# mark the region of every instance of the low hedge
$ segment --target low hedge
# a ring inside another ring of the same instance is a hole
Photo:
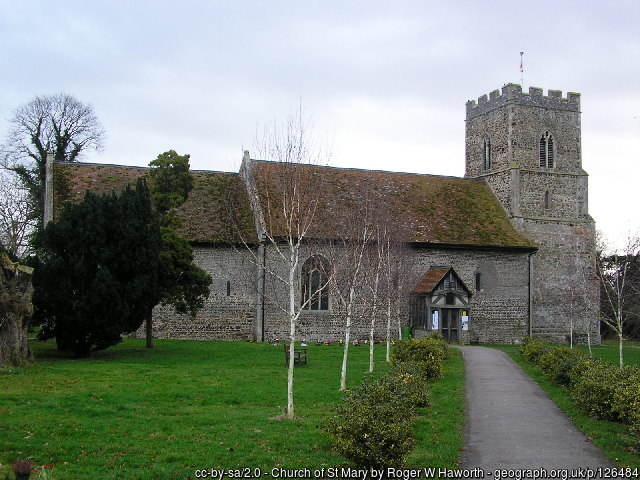
[[[542,373],[556,383],[563,385],[569,385],[571,372],[575,365],[585,358],[584,354],[580,350],[570,348],[567,346],[559,346],[561,347],[551,348],[538,357],[538,362]]]
[[[553,348],[553,345],[537,338],[531,337],[526,337],[523,342],[518,349],[519,353],[523,355],[526,359],[533,363],[538,363],[540,357],[546,353]]]
[[[329,420],[326,429],[332,438],[335,451],[352,462],[358,468],[376,469],[401,466],[404,457],[411,449],[413,442],[411,435],[414,408],[410,400],[393,388],[389,382],[380,381],[369,383],[363,383],[361,387],[350,392],[344,399],[344,403],[338,406],[336,415]]]
[[[429,377],[423,369],[416,365],[404,362],[391,367],[390,373],[383,377],[380,381],[386,384],[399,395],[408,398],[413,406],[418,407],[426,407],[430,405],[429,389],[427,388],[427,384]]]
[[[539,340],[528,338],[519,349],[520,353],[533,363],[538,363],[543,374],[558,383],[569,387],[576,406],[593,416],[605,420],[622,422],[629,425],[629,431],[640,446],[640,368],[633,366],[626,366],[622,369],[616,365],[598,360],[586,358],[581,351],[564,346],[555,346]]]
[[[630,377],[622,381],[614,394],[612,405],[612,409],[618,416],[620,420],[630,425],[630,432],[638,444],[640,444],[640,379],[636,378]]]
[[[348,393],[332,418],[327,422],[326,429],[333,441],[335,451],[352,462],[357,468],[376,469],[401,466],[404,457],[414,444],[411,436],[413,420],[416,408],[429,406],[429,397],[428,382],[442,377],[443,363],[449,356],[447,344],[441,336],[431,336],[417,340],[413,339],[400,341],[395,344],[392,353],[392,366],[388,373],[376,382],[364,383],[358,388]]]
[[[438,334],[433,334],[424,338],[403,340],[395,343],[391,355],[391,362],[394,367],[402,363],[412,364],[423,370],[427,378],[433,380],[438,379],[442,377],[443,367],[444,361],[449,357],[448,346],[445,340]]]
[[[612,405],[613,397],[621,377],[621,369],[615,365],[594,360],[584,360],[576,365],[571,375],[572,396],[577,406],[585,411],[589,414],[601,419],[612,420],[614,421],[619,420],[619,415],[612,410]]]

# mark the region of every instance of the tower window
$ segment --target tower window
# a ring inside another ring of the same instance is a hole
[[[546,131],[540,139],[539,144],[539,163],[540,167],[550,168],[554,168],[554,141],[553,137],[549,131]]]
[[[491,167],[491,143],[489,138],[485,138],[483,141],[482,158],[482,166],[483,170],[489,170]]]
[[[550,191],[547,190],[544,195],[544,208],[548,210],[549,209],[551,208],[551,196]]]
[[[482,287],[481,274],[480,272],[477,272],[475,276],[475,283],[476,291],[480,291]]]

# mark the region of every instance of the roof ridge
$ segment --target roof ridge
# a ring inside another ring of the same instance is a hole
[[[438,175],[425,173],[409,172],[402,172],[386,170],[361,168],[355,167],[344,167],[329,165],[325,165],[307,164],[294,162],[290,162],[290,164],[298,166],[304,166],[316,168],[321,168],[337,170],[356,171],[360,171],[374,173],[380,173],[400,175],[415,176],[437,178],[445,178],[469,181],[478,181],[475,179],[450,175]],[[252,159],[252,162],[257,162],[274,165],[280,163],[280,162],[270,160]]]
[[[100,167],[125,168],[135,169],[142,170],[150,170],[152,167],[144,166],[131,165],[117,164],[105,163],[91,162],[81,162],[75,161],[71,162],[67,161],[54,161],[55,164],[64,165],[96,166]],[[232,172],[216,170],[196,169],[190,169],[190,172],[195,173],[214,173],[231,174],[238,175],[238,172]]]

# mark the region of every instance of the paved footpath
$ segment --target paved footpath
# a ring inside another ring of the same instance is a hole
[[[532,379],[503,352],[491,348],[472,346],[460,347],[464,358],[467,407],[465,434],[465,449],[462,456],[462,467],[466,469],[481,468],[487,473],[500,469],[570,469],[612,467],[612,462],[605,458],[601,451],[588,440]]]

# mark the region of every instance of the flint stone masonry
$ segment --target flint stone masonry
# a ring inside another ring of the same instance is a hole
[[[467,103],[466,138],[466,177],[486,181],[509,216],[515,227],[537,243],[540,248],[532,258],[531,297],[531,333],[557,341],[564,341],[572,327],[582,333],[590,331],[596,341],[599,337],[597,317],[599,306],[599,287],[595,271],[595,224],[588,212],[588,175],[582,168],[581,155],[580,94],[568,93],[565,99],[560,91],[550,90],[545,97],[541,89],[531,87],[528,94],[523,92],[519,85],[508,84],[502,88],[502,94],[496,92]],[[540,166],[540,138],[548,131],[553,139],[554,164],[552,168]],[[482,144],[488,137],[492,150],[491,169],[483,170]]]
[[[426,270],[437,265],[452,266],[473,294],[469,308],[474,318],[467,336],[469,342],[515,343],[527,335],[528,317],[527,283],[528,279],[528,255],[521,253],[481,252],[456,249],[445,250],[416,245],[411,251],[412,265],[405,281],[410,288],[419,281]],[[169,307],[157,307],[154,311],[154,335],[158,338],[173,338],[207,340],[256,340],[254,325],[257,307],[256,282],[257,268],[246,260],[246,256],[232,248],[212,247],[199,247],[195,250],[197,263],[213,277],[212,292],[204,307],[193,320],[189,315],[179,315]],[[344,318],[337,298],[332,296],[329,311],[302,311],[298,326],[298,335],[301,340],[312,341],[338,340],[344,337]],[[270,277],[265,288],[267,301],[264,310],[264,340],[269,341],[286,340],[289,329],[288,318],[278,305],[286,305],[287,287]],[[363,342],[369,338],[371,316],[362,314],[364,306],[361,299],[356,305],[351,338]],[[281,275],[287,272],[272,247],[267,253],[268,269]],[[386,311],[379,310],[376,322],[375,339],[386,339]],[[400,326],[410,326],[408,308],[403,308],[400,314]],[[391,330],[394,339],[398,337],[398,316],[394,310]],[[475,291],[475,280],[477,272],[482,274],[482,289]],[[232,281],[232,294],[227,296],[227,281]],[[300,257],[305,258],[313,252],[303,249]],[[144,337],[144,327],[135,336]],[[413,327],[421,328],[424,324]]]
[[[203,308],[197,312],[195,319],[188,314],[179,314],[170,306],[157,306],[153,312],[153,335],[157,338],[168,338],[206,340],[256,340],[255,329],[256,312],[258,304],[256,295],[257,269],[249,260],[249,253],[230,247],[220,246],[200,247],[194,248],[194,262],[212,276],[213,283],[210,287],[210,294]],[[140,338],[145,336],[144,325],[133,335]]]
[[[527,288],[528,282],[528,254],[494,251],[450,250],[418,247],[414,249],[411,285],[415,284],[427,269],[436,265],[451,266],[472,293],[469,309],[472,317],[469,328],[469,338],[470,342],[491,343],[516,343],[527,335],[529,309]],[[476,273],[481,273],[481,290],[475,290]]]
[[[529,87],[529,93],[522,92],[522,86],[515,84],[508,84],[502,87],[501,91],[495,90],[490,93],[488,98],[486,94],[479,97],[477,103],[473,100],[466,102],[467,119],[471,119],[485,114],[493,110],[506,106],[509,102],[513,102],[530,107],[552,108],[560,110],[580,111],[580,93],[568,92],[566,98],[563,98],[561,90],[549,90],[547,96],[543,96],[543,89],[535,87]]]

